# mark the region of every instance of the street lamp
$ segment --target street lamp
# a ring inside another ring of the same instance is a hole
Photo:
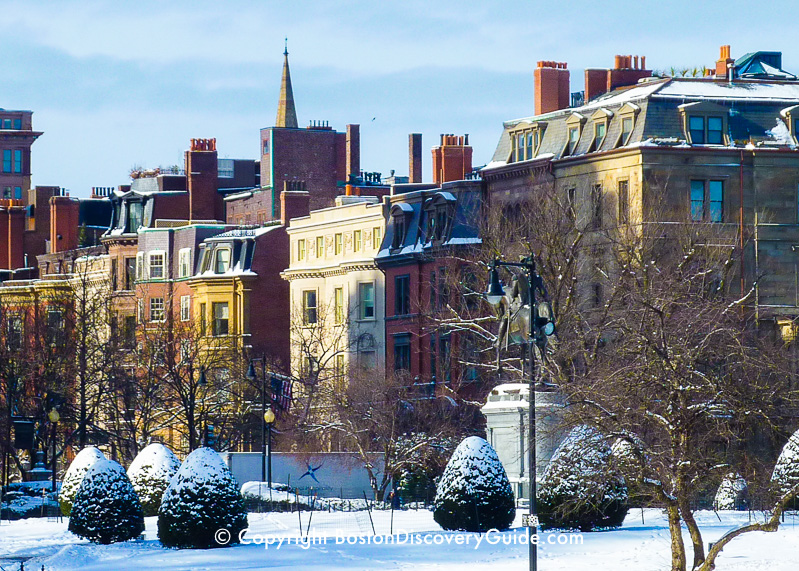
[[[497,309],[506,295],[500,279],[498,268],[503,267],[521,268],[525,273],[528,281],[527,294],[527,303],[530,309],[528,346],[530,366],[529,371],[529,395],[528,399],[530,424],[529,435],[529,476],[530,480],[529,491],[529,502],[530,512],[526,527],[530,528],[529,545],[529,571],[537,571],[537,541],[533,538],[537,535],[536,482],[536,413],[535,408],[536,364],[534,343],[543,351],[546,345],[547,337],[555,333],[552,309],[548,301],[536,304],[536,289],[540,290],[543,296],[547,295],[542,279],[537,273],[534,257],[530,255],[517,263],[505,262],[496,259],[491,262],[488,288],[485,294],[486,301]],[[510,315],[506,315],[505,319],[510,319]]]
[[[57,428],[57,424],[60,419],[60,415],[57,410],[54,408],[49,412],[48,417],[52,424],[52,460],[51,458],[52,466],[52,492],[55,494],[56,490],[57,468],[56,463],[56,448]]]
[[[271,406],[270,406],[263,415],[264,421],[268,430],[268,468],[267,479],[270,490],[270,494],[271,496],[272,476],[272,464],[271,460],[272,452],[272,428],[276,418]]]
[[[270,458],[269,481],[271,491],[271,429],[275,419],[274,413],[271,408],[267,409],[266,388],[266,359],[265,354],[260,357],[255,357],[250,359],[247,374],[247,378],[254,383],[257,379],[254,363],[259,360],[262,366],[261,387],[261,399],[263,418],[261,430],[262,460],[262,465],[261,482],[266,481],[267,477],[266,439],[267,427],[269,434],[269,454]],[[270,415],[271,421],[266,418]]]

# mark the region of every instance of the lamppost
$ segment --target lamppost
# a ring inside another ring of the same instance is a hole
[[[270,491],[270,495],[271,497],[272,474],[272,464],[271,460],[272,454],[272,428],[276,418],[271,406],[266,409],[266,410],[263,416],[267,428],[268,440],[267,447],[268,463],[267,480]]]
[[[500,280],[498,267],[521,268],[527,279],[527,287],[519,287],[519,296],[527,289],[527,302],[529,309],[529,324],[527,345],[529,362],[529,395],[528,399],[530,424],[529,435],[529,501],[530,513],[525,524],[529,529],[529,571],[537,571],[537,520],[536,497],[537,492],[536,477],[536,418],[535,403],[536,373],[535,344],[543,352],[546,346],[548,336],[554,334],[554,326],[552,308],[547,300],[536,306],[536,289],[546,296],[546,292],[542,279],[537,273],[534,257],[530,255],[517,263],[493,260],[490,265],[489,287],[484,296],[490,305],[498,308],[507,294]],[[506,313],[505,318],[510,320],[510,315]]]
[[[262,465],[261,482],[266,481],[267,477],[266,438],[268,429],[270,442],[269,443],[269,485],[271,490],[271,429],[275,419],[274,414],[271,409],[271,402],[269,409],[267,409],[266,388],[266,358],[263,354],[261,357],[255,357],[250,359],[247,374],[247,378],[253,382],[257,380],[254,363],[259,360],[262,366],[261,387],[262,420],[261,433],[262,457]],[[266,418],[269,413],[271,421]]]
[[[51,458],[52,466],[52,493],[56,492],[57,467],[56,448],[57,424],[60,419],[60,415],[57,410],[54,408],[48,413],[48,417],[52,424],[52,460]]]
[[[189,392],[189,412],[188,410],[189,445],[190,451],[194,451],[197,434],[196,431],[197,428],[195,420],[196,402],[198,389],[205,387],[207,383],[206,378],[205,367],[201,366],[198,380],[196,386],[194,383],[194,374],[193,361],[189,359],[188,366]]]

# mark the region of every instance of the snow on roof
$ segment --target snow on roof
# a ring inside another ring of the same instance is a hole
[[[541,115],[517,119],[504,122],[506,128],[525,122],[531,123],[541,121],[545,121],[550,118],[554,119],[563,115],[580,114],[597,109],[628,103],[646,98],[660,90],[664,85],[668,85],[670,80],[665,79],[646,82],[630,88],[616,90],[598,97],[587,104],[579,107],[564,109]]]
[[[723,82],[704,79],[689,81],[671,81],[660,89],[654,96],[660,98],[692,98],[767,101],[799,101],[799,82],[782,83],[762,81],[754,82]]]

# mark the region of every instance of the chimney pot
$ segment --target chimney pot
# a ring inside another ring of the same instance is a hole
[[[644,70],[646,69],[645,62],[645,56],[641,56],[641,69]]]
[[[622,56],[618,55],[617,54],[614,58],[614,69],[621,69],[622,64],[621,59],[622,61]]]

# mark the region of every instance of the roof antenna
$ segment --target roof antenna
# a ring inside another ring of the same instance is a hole
[[[285,38],[285,42],[284,55],[286,56],[288,55],[287,44],[287,37]]]

